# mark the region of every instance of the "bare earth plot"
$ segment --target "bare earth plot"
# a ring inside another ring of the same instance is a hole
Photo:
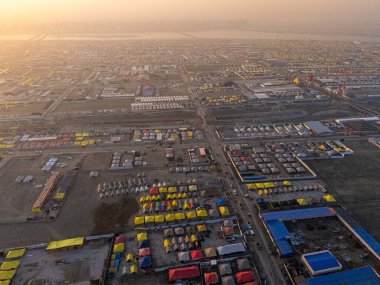
[[[363,140],[364,141],[347,142],[345,143],[355,151],[354,155],[341,159],[332,160],[310,161],[310,163],[317,172],[317,173],[327,184],[331,192],[337,199],[350,212],[373,234],[380,239],[380,152],[378,148]]]

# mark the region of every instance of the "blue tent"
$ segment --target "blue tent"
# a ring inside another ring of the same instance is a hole
[[[148,240],[144,240],[144,241],[139,242],[138,247],[138,249],[151,247],[149,246],[149,242]]]
[[[144,256],[139,259],[139,264],[140,268],[145,268],[149,267],[153,265],[151,256]]]
[[[227,204],[227,201],[224,199],[220,199],[216,201],[216,204],[218,207],[223,206]]]

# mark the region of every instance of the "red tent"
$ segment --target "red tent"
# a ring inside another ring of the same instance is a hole
[[[156,187],[152,187],[151,189],[150,187],[149,194],[151,195],[155,195],[159,194],[159,189]]]
[[[200,259],[204,258],[204,255],[202,251],[200,250],[192,250],[194,251],[190,251],[191,259],[193,260]]]
[[[218,275],[216,272],[208,272],[210,273],[205,273],[204,275],[205,283],[208,284],[213,284],[218,283],[219,280]]]
[[[172,282],[186,279],[198,277],[200,276],[199,266],[188,266],[190,267],[185,267],[179,268],[169,269],[169,274],[168,272],[169,278],[169,282]]]
[[[149,247],[145,248],[143,248],[139,249],[139,256],[141,257],[151,255],[151,251]]]
[[[115,239],[115,240],[114,244],[123,243],[125,242],[125,236],[123,235],[119,235],[121,236],[117,236]]]
[[[242,284],[245,285],[257,285],[257,282],[253,281],[254,282],[249,282]]]
[[[242,283],[250,281],[254,281],[255,278],[252,272],[253,271],[242,271],[244,272],[240,272],[236,274],[236,280],[239,282],[237,283]]]

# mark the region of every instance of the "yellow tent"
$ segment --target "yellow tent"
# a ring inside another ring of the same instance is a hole
[[[130,272],[131,274],[134,273],[138,273],[138,267],[136,265],[132,265],[130,268]]]
[[[9,285],[11,280],[2,280],[4,281],[0,281],[0,285]]]
[[[148,237],[146,232],[142,232],[144,233],[138,233],[137,236],[137,241],[141,242],[140,241],[148,240]]]
[[[206,210],[204,209],[200,209],[196,211],[197,217],[207,217],[208,215]]]
[[[166,200],[168,200],[172,199],[172,195],[170,194],[169,193],[166,197]]]
[[[257,189],[261,189],[265,188],[264,183],[255,183],[255,185]]]
[[[175,193],[173,194],[172,195],[172,199],[177,199],[179,196],[178,197],[179,193],[178,195]]]
[[[207,229],[206,225],[202,224],[198,225],[197,224],[197,228],[198,232],[203,232],[207,231]]]
[[[159,193],[167,193],[168,191],[167,187],[160,187],[159,189]]]
[[[25,253],[26,249],[25,248],[21,248],[23,249],[11,250],[9,251],[6,256],[6,259],[11,259],[18,258],[22,257]]]
[[[187,197],[187,193],[183,193],[178,195],[180,196],[177,198],[186,198]]]
[[[57,241],[53,241],[49,243],[46,249],[47,250],[51,250],[58,249],[75,246],[79,246],[83,245],[84,241],[84,237],[78,237],[80,238],[75,238]]]
[[[268,193],[267,189],[264,189],[263,194],[263,195],[267,195]]]
[[[168,193],[173,193],[177,192],[177,188],[174,186],[168,188]]]
[[[185,210],[189,209],[189,204],[188,203],[184,203],[183,208]]]
[[[134,223],[135,225],[139,225],[144,224],[145,219],[143,218],[145,217],[137,216],[134,218]]]
[[[307,200],[303,199],[305,198],[299,198],[298,200],[297,198],[297,203],[301,206],[309,205],[308,204]]]
[[[275,186],[276,185],[272,182],[265,182],[264,184],[265,188],[274,188]]]
[[[189,185],[188,187],[189,191],[197,191],[198,189],[197,185]]]
[[[283,181],[283,185],[286,186],[292,186],[292,183],[289,181]]]
[[[170,214],[165,215],[165,220],[168,222],[174,221],[175,219],[175,215],[170,213]]]
[[[219,206],[219,212],[220,212],[222,216],[229,216],[230,214],[230,213],[229,209],[225,206],[221,206],[220,208]]]
[[[144,203],[142,206],[142,210],[143,209],[149,208],[149,204],[148,203]]]
[[[17,269],[19,267],[20,263],[20,261],[6,261],[2,263],[0,267],[0,270],[8,270]]]
[[[152,196],[151,195],[147,195],[146,197],[146,201],[152,201]]]
[[[258,195],[262,196],[263,195],[263,191],[261,190],[259,190],[258,193]]]
[[[139,202],[142,203],[146,201],[146,197],[145,196],[141,196],[139,199]]]
[[[175,213],[175,219],[178,220],[184,220],[185,218],[185,214],[181,212],[177,213]]]
[[[134,257],[132,253],[128,253],[126,257],[126,262],[130,262],[134,260]]]
[[[164,245],[164,247],[172,246],[172,244],[170,240],[169,239],[165,239],[163,243]]]
[[[254,183],[250,183],[246,184],[247,188],[253,190],[251,189],[256,189],[256,187]]]
[[[11,280],[14,276],[16,274],[16,270],[10,270],[8,271],[0,271],[0,280]]]
[[[332,195],[328,194],[328,195],[323,196],[324,200],[327,202],[336,202],[336,200]]]
[[[198,216],[197,215],[195,211],[190,211],[186,213],[187,220],[188,219],[194,219]]]
[[[191,234],[191,240],[190,238],[191,242],[199,241],[198,240],[197,236],[193,234],[192,236]]]
[[[295,85],[299,85],[300,82],[298,78],[296,77],[293,81],[293,82]]]
[[[172,200],[171,206],[172,205],[174,207],[178,205],[178,204],[177,200]]]
[[[165,216],[163,215],[156,215],[154,218],[155,223],[163,223],[165,220]]]
[[[155,219],[155,217],[153,216],[145,216],[145,223],[154,223]]]
[[[116,253],[120,253],[118,252],[122,253],[124,250],[124,243],[117,243],[119,244],[114,244],[113,248],[113,252]]]

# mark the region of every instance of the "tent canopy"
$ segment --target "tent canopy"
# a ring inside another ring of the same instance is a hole
[[[184,220],[185,218],[185,214],[181,212],[177,213],[175,213],[175,219],[178,220]]]
[[[196,211],[197,217],[207,217],[208,215],[206,210],[204,209],[200,209]]]
[[[116,253],[120,252],[121,254],[124,250],[124,243],[117,243],[119,244],[114,244],[113,248],[113,252]]]
[[[200,232],[206,232],[207,230],[207,228],[205,224],[201,224],[197,225],[197,231]]]
[[[249,270],[251,267],[249,262],[247,258],[242,258],[237,260],[237,264],[239,271]]]
[[[208,284],[213,284],[218,283],[219,279],[218,274],[215,272],[209,272],[204,274],[205,283]]]
[[[166,215],[165,216],[165,220],[168,222],[174,221],[175,219],[175,215],[171,213]]]
[[[191,259],[193,260],[200,259],[204,258],[203,252],[200,250],[192,250],[194,251],[190,251]]]
[[[138,253],[140,257],[142,257],[146,256],[151,255],[151,250],[148,246],[147,248],[143,248],[139,249],[139,253]]]
[[[189,267],[185,267],[179,268],[169,269],[169,282],[171,282],[188,279],[191,278],[199,277],[200,275],[200,271],[198,266],[187,266]]]
[[[49,243],[46,249],[47,250],[53,250],[58,249],[75,246],[79,246],[83,245],[84,241],[84,237],[77,237],[79,238],[75,238],[57,241],[53,241]]]
[[[139,259],[139,264],[140,268],[146,268],[152,266],[152,260],[151,256],[144,256]]]
[[[131,265],[130,270],[131,275],[133,273],[138,273],[138,267],[135,265]]]
[[[194,219],[198,216],[197,215],[195,211],[190,211],[186,213],[187,220],[188,219]]]
[[[138,247],[139,249],[144,248],[148,248],[149,246],[149,241],[148,240],[144,240],[144,241],[139,242]]]
[[[153,216],[145,216],[145,223],[154,223],[155,219],[155,217]]]
[[[2,263],[0,267],[0,270],[8,270],[17,269],[19,267],[20,263],[20,261],[6,261]]]
[[[148,237],[146,232],[142,232],[144,233],[138,233],[137,236],[137,240],[140,241],[148,240]]]
[[[216,251],[214,247],[210,247],[205,249],[204,250],[206,257],[216,257],[217,255]]]
[[[135,225],[139,225],[144,224],[145,220],[144,221],[144,217],[136,216],[134,219],[134,223]]]
[[[219,210],[222,216],[229,216],[230,214],[230,213],[229,209],[225,206],[221,206],[220,208],[219,206]]]
[[[228,263],[224,263],[219,265],[219,271],[222,276],[232,274],[232,270],[230,264]]]
[[[178,254],[178,258],[180,262],[183,262],[190,261],[190,256],[189,252],[179,252]]]
[[[11,259],[18,258],[22,257],[25,253],[26,249],[25,248],[21,248],[23,249],[11,250],[9,251],[6,256],[6,259]]]
[[[0,280],[11,280],[14,276],[16,274],[16,270],[9,270],[7,271],[0,271]]]
[[[239,283],[247,282],[249,281],[253,281],[255,278],[252,272],[253,271],[245,271],[241,272],[238,272],[236,275],[236,279],[238,282]]]
[[[165,220],[165,216],[163,215],[156,215],[154,218],[155,223],[163,223]]]

